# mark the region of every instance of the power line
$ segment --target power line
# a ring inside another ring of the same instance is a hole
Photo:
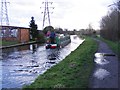
[[[43,29],[45,25],[45,21],[48,20],[49,26],[51,25],[50,16],[50,12],[51,14],[54,13],[49,11],[50,8],[54,9],[54,7],[49,7],[49,4],[51,4],[52,6],[53,2],[48,2],[47,0],[44,2],[41,3],[45,5],[44,7],[40,7],[40,8],[44,8],[44,12],[40,12],[44,14],[43,17],[43,23],[42,27]]]
[[[1,5],[1,25],[5,24],[3,25],[9,25],[9,21],[8,14],[7,4],[11,2],[7,2],[6,0],[2,0]]]

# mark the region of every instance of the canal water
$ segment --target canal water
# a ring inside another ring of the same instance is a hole
[[[76,36],[72,35],[74,36],[71,36],[71,43],[64,47],[65,48],[57,49],[45,49],[45,45],[41,46],[37,44],[29,45],[22,46],[18,47],[3,49],[1,54],[0,57],[0,76],[0,85],[2,85],[1,88],[21,88],[22,86],[31,84],[38,76],[38,75],[42,74],[53,66],[60,62],[61,61],[68,55],[78,47],[84,40],[81,39]]]

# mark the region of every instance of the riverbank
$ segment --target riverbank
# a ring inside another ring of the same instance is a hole
[[[14,42],[6,41],[2,41],[1,43],[0,41],[0,46],[1,44],[0,49],[10,48],[20,46],[32,44],[37,43],[39,43],[39,41],[33,41],[22,43]]]
[[[93,58],[95,53],[97,49],[97,44],[94,40],[90,38],[86,38],[86,39],[83,43],[82,45],[81,45],[74,51],[69,55],[62,61],[57,65],[54,66],[43,74],[38,77],[31,85],[25,86],[24,86],[23,90],[28,90],[28,88],[34,88],[32,89],[37,88],[88,88],[89,80],[89,78],[91,74],[93,67]]]
[[[120,50],[119,45],[120,47],[120,42],[115,41],[117,42],[115,42],[101,38],[99,39],[107,43],[109,47],[113,50],[114,53],[119,54],[120,54]]]
[[[11,45],[20,44],[16,41],[9,41],[1,40],[0,43],[1,46],[7,46]]]

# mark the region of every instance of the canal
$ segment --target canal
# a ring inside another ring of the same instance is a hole
[[[2,88],[20,88],[25,85],[31,84],[36,79],[38,75],[42,74],[53,66],[60,62],[61,61],[68,55],[78,47],[84,40],[81,39],[76,36],[72,35],[74,36],[71,36],[71,43],[64,47],[65,48],[57,49],[45,49],[45,45],[40,46],[39,44],[28,45],[22,46],[11,48],[3,49],[1,54],[0,57],[0,65],[1,63],[0,71],[1,73],[0,78],[1,84],[0,84]]]

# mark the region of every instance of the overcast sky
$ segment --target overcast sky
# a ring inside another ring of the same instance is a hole
[[[96,29],[99,28],[99,24],[101,17],[107,14],[109,8],[107,6],[113,3],[114,3],[115,0],[48,0],[53,2],[53,5],[49,4],[50,7],[55,7],[55,9],[50,9],[50,12],[53,12],[53,14],[50,14],[51,20],[51,25],[55,27],[60,27],[64,29],[68,29],[71,30],[76,29],[78,30],[83,28],[87,28],[89,23],[90,24]],[[44,4],[41,3],[46,0],[5,0],[10,2],[10,4],[8,4],[8,13],[9,17],[10,25],[15,26],[25,27],[29,27],[29,23],[31,19],[32,15],[34,17],[35,21],[38,26],[38,29],[42,29],[42,27],[43,21],[42,23],[43,18],[43,14],[40,13],[45,10],[43,9],[45,8],[40,9],[40,7],[44,7]],[[47,25],[47,22],[44,24]]]

